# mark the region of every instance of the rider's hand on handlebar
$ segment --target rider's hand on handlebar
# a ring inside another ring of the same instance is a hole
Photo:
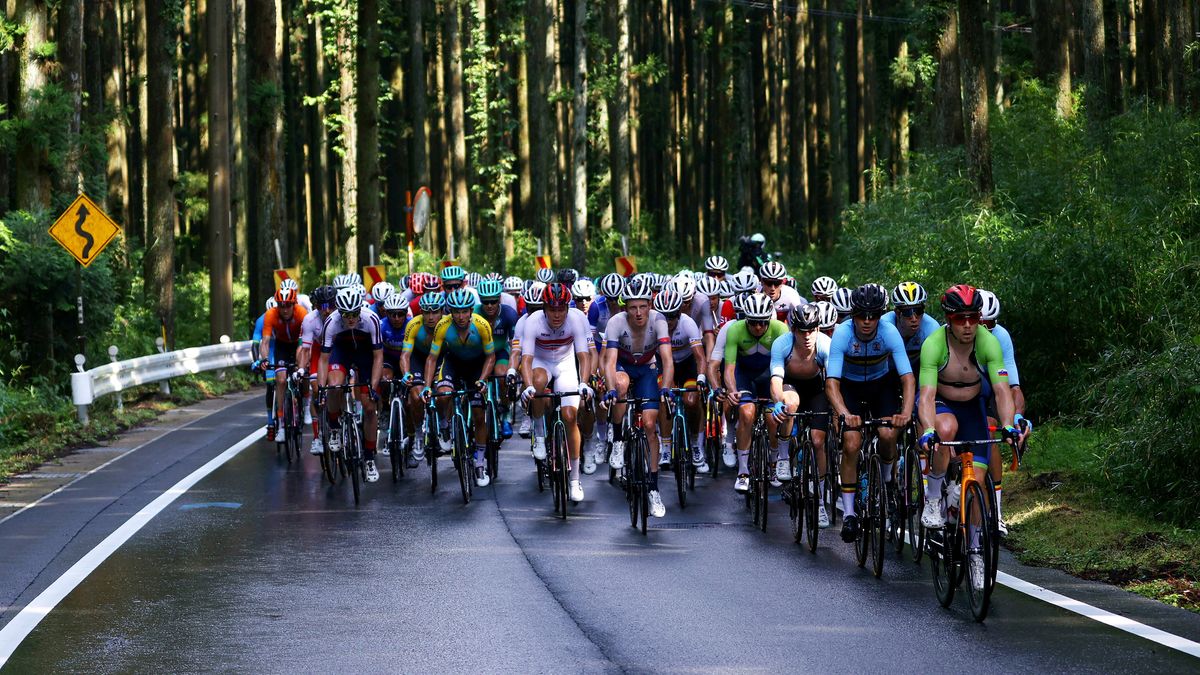
[[[602,401],[606,404],[610,404],[616,401],[618,397],[616,390],[608,390],[605,394]]]
[[[845,416],[844,421],[845,427],[850,428],[856,428],[862,426],[862,420],[861,416],[857,415],[850,414]]]
[[[594,394],[593,390],[589,385],[585,384],[580,384],[578,391],[581,397],[585,400],[590,399]]]
[[[895,429],[903,429],[912,417],[898,413],[891,416],[891,423]]]
[[[783,421],[786,410],[785,404],[781,401],[775,402],[771,409],[771,413],[777,422],[781,422]]]
[[[533,385],[529,385],[523,390],[521,394],[521,398],[522,402],[528,404],[531,399],[536,393],[536,389]]]
[[[732,391],[727,392],[726,397],[727,401],[730,406],[736,407],[740,405],[740,392],[735,391],[731,390]]]
[[[934,429],[930,428],[925,430],[918,442],[918,443],[924,450],[928,452],[932,446],[937,444],[940,440]]]

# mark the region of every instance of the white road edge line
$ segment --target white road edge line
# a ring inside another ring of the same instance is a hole
[[[159,513],[203,479],[265,435],[265,428],[259,428],[178,482],[143,508],[97,545],[19,612],[0,632],[0,668],[4,667],[18,646],[49,612],[53,610],[62,600],[114,552],[155,517]]]
[[[243,401],[234,401],[199,418],[171,428],[164,429],[162,433],[134,447],[130,448],[79,476],[62,485],[32,502],[23,505],[16,511],[0,518],[0,524],[18,516],[25,511],[34,507],[72,486],[77,482],[107,467],[115,462],[148,445],[159,440],[169,434],[188,427],[208,418],[213,414],[223,411]]]

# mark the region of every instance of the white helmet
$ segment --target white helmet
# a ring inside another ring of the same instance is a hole
[[[542,297],[546,284],[540,281],[534,281],[525,291],[523,296],[527,306],[537,306],[539,307],[543,305],[543,301]]]
[[[900,307],[917,306],[924,305],[927,300],[927,293],[921,285],[915,282],[908,281],[899,283],[894,289],[891,294],[891,298],[893,305]]]
[[[540,268],[536,274],[536,279],[545,284],[553,282],[555,278],[555,273],[553,269],[547,268]]]
[[[335,299],[335,306],[341,312],[356,312],[361,311],[363,304],[365,300],[363,291],[357,286],[352,286],[338,290]]]
[[[719,294],[722,282],[714,277],[705,276],[696,283],[696,291],[706,296],[711,297]]]
[[[834,295],[832,300],[832,304],[837,312],[848,314],[853,311],[852,298],[853,289],[847,287],[842,287],[837,290]]]
[[[591,281],[587,279],[578,279],[571,287],[571,293],[576,298],[593,299],[596,294],[595,284]]]
[[[515,276],[509,276],[504,280],[503,285],[504,291],[510,293],[523,291],[524,285],[523,280],[519,277]]]
[[[346,274],[335,276],[332,286],[338,290],[352,286],[359,282],[354,279],[358,275]]]
[[[996,295],[990,291],[981,289],[976,289],[982,300],[981,320],[986,321],[993,321],[997,320],[1000,314],[1000,304]]]
[[[403,310],[407,308],[407,304],[403,299],[399,293],[393,293],[382,299],[382,304],[384,311],[390,312],[392,311]]]
[[[745,274],[740,272],[731,277],[729,281],[731,289],[734,293],[742,293],[754,291],[756,289],[757,279],[753,274]]]
[[[679,293],[671,290],[665,290],[656,296],[653,301],[653,308],[657,311],[664,314],[676,314],[680,312],[682,308],[683,300]]]
[[[758,275],[761,279],[784,280],[787,276],[786,269],[783,264],[776,261],[771,261],[762,265],[759,271]]]
[[[642,278],[633,278],[625,287],[622,293],[622,301],[627,303],[633,300],[650,300],[653,294],[649,280]]]
[[[743,310],[748,320],[767,320],[775,317],[774,302],[767,295],[760,293],[754,293],[747,298],[743,304]]]
[[[831,302],[825,301],[820,301],[815,303],[819,312],[819,329],[826,329],[834,327],[837,323],[838,316],[838,312]]]
[[[814,280],[811,285],[811,293],[814,295],[832,296],[838,289],[838,285],[834,279],[828,276],[822,276]]]
[[[705,272],[701,272],[697,271],[692,273],[692,279],[698,283],[703,279],[708,278],[708,276]]]
[[[696,293],[697,287],[696,281],[689,275],[679,274],[672,281],[672,289],[677,292],[683,302],[691,301]]]
[[[281,281],[280,285],[280,289],[287,289],[295,291],[299,291],[299,286],[298,282],[294,279],[289,278]]]
[[[744,276],[757,276],[756,270],[750,266],[744,266],[740,268],[737,274],[740,274]]]
[[[617,273],[609,273],[600,279],[600,290],[605,297],[612,298],[619,298],[621,295],[626,285],[626,279]]]
[[[376,302],[384,302],[390,297],[395,294],[395,287],[391,284],[387,282],[380,282],[373,285],[371,293]]]
[[[729,267],[728,260],[722,256],[714,255],[706,259],[705,264],[705,269],[709,272],[727,272]]]
[[[756,233],[751,236],[750,241],[756,244],[765,244],[766,240],[764,235],[760,233]]]

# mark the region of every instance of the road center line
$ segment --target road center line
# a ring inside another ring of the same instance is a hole
[[[0,669],[4,666],[20,644],[45,616],[102,563],[159,513],[203,479],[265,435],[265,429],[260,426],[256,430],[178,482],[139,511],[84,556],[20,611],[0,632]]]

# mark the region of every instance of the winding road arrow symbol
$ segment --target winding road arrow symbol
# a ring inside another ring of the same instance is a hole
[[[86,241],[81,253],[81,257],[86,260],[90,259],[90,253],[94,244],[94,240],[91,234],[86,231],[83,227],[90,213],[85,204],[81,204],[77,211],[78,219],[75,225],[75,232]]]

